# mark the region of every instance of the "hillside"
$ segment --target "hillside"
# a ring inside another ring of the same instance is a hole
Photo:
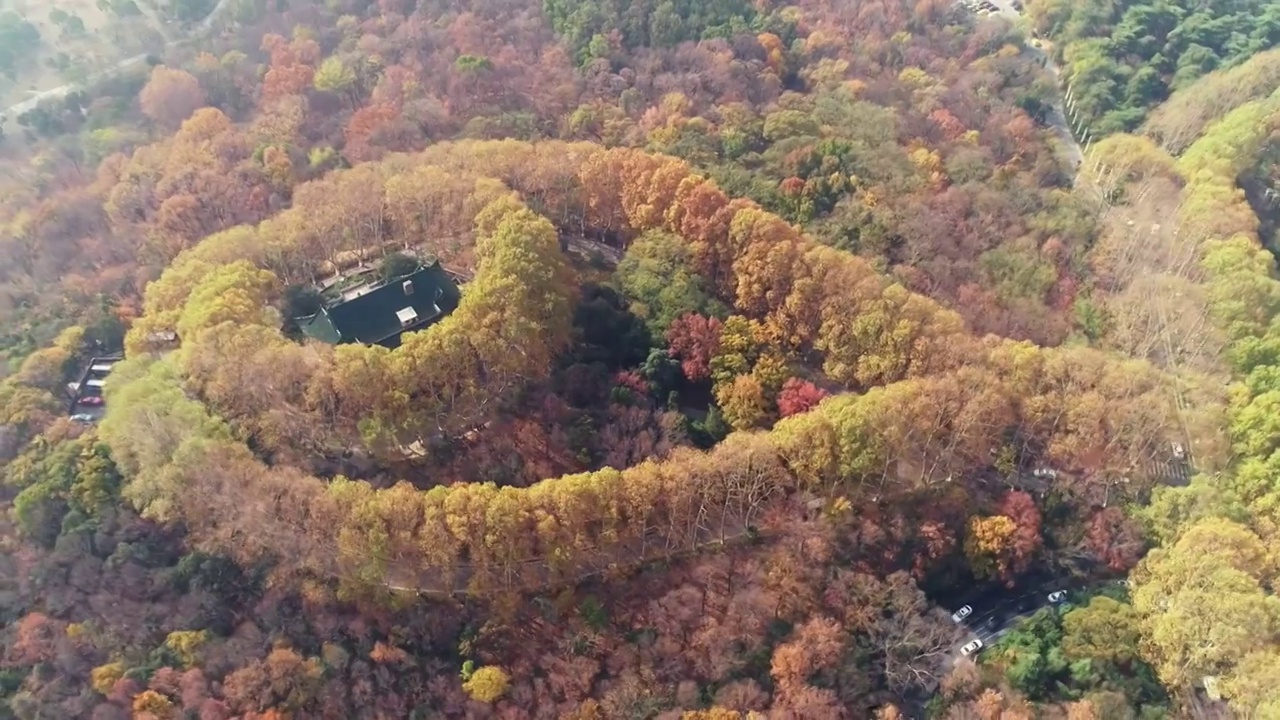
[[[0,197],[0,501],[0,718],[943,718],[1268,718],[1280,713],[1276,543],[1280,283],[1274,269],[1280,81],[1266,28],[1215,36],[1257,7],[1169,12],[1168,44],[1193,32],[1217,63],[1183,61],[1159,94],[1110,95],[1084,54],[1094,51],[1136,77],[1159,59],[1108,45],[1156,11],[1029,1],[1030,24],[941,2],[798,3],[358,2],[227,5],[229,25],[214,37],[168,48],[157,66],[88,84],[70,100],[45,101],[6,142]],[[1073,96],[1064,99],[1028,28],[1050,35]],[[1057,106],[1066,106],[1084,163],[1065,150]],[[207,7],[147,7],[194,22]]]

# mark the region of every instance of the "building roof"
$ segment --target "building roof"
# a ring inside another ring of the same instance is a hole
[[[425,328],[452,312],[457,306],[460,296],[457,286],[437,261],[410,274],[364,290],[355,296],[325,305],[318,314],[296,320],[305,335],[330,344],[350,343],[375,344],[397,347],[401,333]]]

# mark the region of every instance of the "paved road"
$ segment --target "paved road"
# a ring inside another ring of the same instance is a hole
[[[94,84],[117,72],[145,62],[149,54],[139,54],[122,60],[104,69],[92,74],[84,83],[70,83],[54,88],[35,93],[28,99],[0,111],[0,117],[12,121],[25,112],[35,109],[39,102],[46,99],[64,97],[74,91]],[[163,51],[184,43],[196,41],[203,38],[212,28],[213,24],[231,5],[230,0],[220,0],[206,17],[193,27],[185,39],[170,40],[164,44]],[[164,27],[161,23],[159,31],[164,32]]]
[[[1078,171],[1083,162],[1084,156],[1083,149],[1072,133],[1066,117],[1063,105],[1063,98],[1060,93],[1053,101],[1045,121],[1059,140],[1061,148],[1072,168]],[[1026,48],[1026,53],[1037,63],[1045,67],[1054,80],[1055,87],[1062,88],[1061,70],[1039,46],[1029,44]],[[1022,13],[1013,7],[1012,0],[991,0],[999,9],[999,15],[1015,23],[1022,19]]]
[[[1011,630],[1017,621],[1032,614],[1039,609],[1051,605],[1047,594],[1059,590],[1072,590],[1071,582],[1065,581],[1056,581],[1049,575],[1035,577],[1014,589],[994,587],[975,593],[946,609],[952,613],[967,604],[973,608],[973,613],[961,623],[967,634],[954,646],[951,658],[952,664],[961,658],[960,649],[976,637],[987,647]]]
[[[54,88],[34,93],[31,97],[0,112],[0,115],[13,119],[26,112],[35,109],[39,102],[49,98],[58,98],[63,97],[80,88],[100,81],[114,73],[132,66],[145,62],[148,54],[140,54],[120,61],[104,70],[94,73],[83,83],[70,83]]]

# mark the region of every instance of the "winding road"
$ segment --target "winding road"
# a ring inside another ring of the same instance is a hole
[[[1066,156],[1072,168],[1078,172],[1084,161],[1084,150],[1074,136],[1065,115],[1063,96],[1060,91],[1053,101],[1044,122],[1052,130],[1059,141],[1061,150]],[[1053,79],[1056,87],[1062,88],[1061,70],[1036,42],[1026,46],[1025,51],[1035,62],[1045,68]],[[1013,0],[990,0],[999,10],[999,15],[1014,23],[1019,22],[1023,17],[1021,12],[1012,4]]]
[[[123,59],[108,67],[92,74],[85,81],[78,83],[70,83],[54,88],[37,92],[27,99],[0,111],[0,122],[7,120],[11,121],[20,115],[36,108],[40,102],[47,99],[64,97],[75,91],[92,85],[120,71],[145,62],[148,56],[156,53],[144,53]],[[160,52],[185,43],[194,42],[204,38],[209,32],[217,21],[231,5],[230,0],[220,0],[207,16],[194,25],[186,38],[167,41]]]

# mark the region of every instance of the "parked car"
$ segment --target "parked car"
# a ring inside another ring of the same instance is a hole
[[[99,406],[103,404],[104,400],[102,396],[87,396],[80,399],[79,403],[82,405],[91,406]]]
[[[94,423],[93,415],[82,413],[72,415],[70,419],[75,422],[86,423]]]
[[[1050,603],[1060,603],[1065,601],[1067,596],[1067,591],[1056,591],[1051,593],[1047,596]]]
[[[961,655],[967,657],[975,654],[981,650],[984,646],[983,642],[979,639],[974,639],[961,648]]]
[[[953,613],[952,618],[955,623],[959,623],[972,614],[973,610],[970,605],[966,605]]]

